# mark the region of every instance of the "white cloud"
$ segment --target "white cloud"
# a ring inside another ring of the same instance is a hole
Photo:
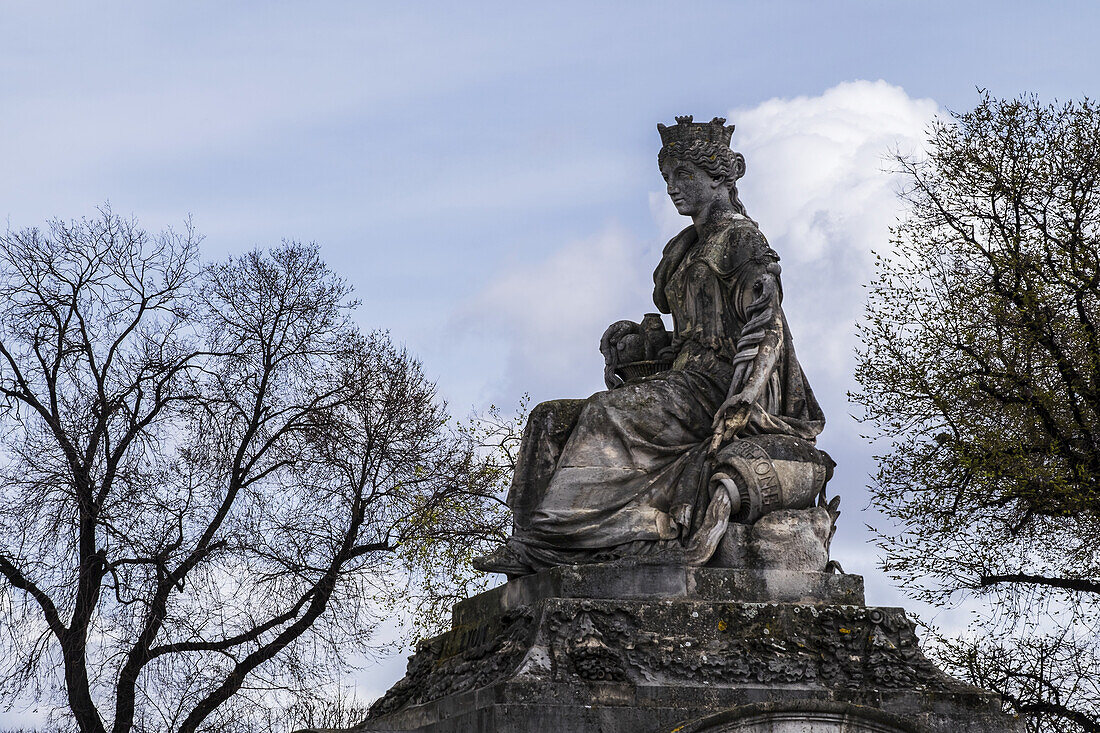
[[[651,301],[652,282],[650,272],[659,252],[630,236],[624,229],[612,224],[590,237],[566,244],[540,261],[504,271],[470,302],[460,319],[467,330],[477,325],[504,337],[508,354],[503,386],[510,395],[527,390],[542,396],[585,396],[602,387],[602,357],[598,350],[600,335],[609,324],[620,319],[640,320],[643,313],[655,310]]]
[[[932,99],[911,99],[902,88],[883,82],[854,81],[837,85],[819,96],[769,100],[751,109],[733,110],[728,115],[737,125],[733,145],[747,156],[748,172],[741,186],[742,199],[783,260],[786,309],[803,362],[817,379],[817,392],[842,397],[851,381],[855,321],[861,316],[864,299],[863,285],[872,276],[872,250],[885,251],[890,229],[901,212],[891,160],[894,151],[911,152],[921,149],[927,126],[940,109]]]
[[[774,243],[783,242],[786,259],[798,263],[817,263],[857,249],[870,240],[880,241],[899,208],[889,176],[882,171],[890,166],[889,157],[893,150],[912,151],[920,148],[928,123],[939,109],[933,100],[911,100],[901,88],[882,82],[857,81],[840,84],[817,97],[800,97],[790,100],[773,99],[749,110],[732,110],[729,116],[737,122],[734,145],[748,157],[748,173],[742,184],[742,197]]]

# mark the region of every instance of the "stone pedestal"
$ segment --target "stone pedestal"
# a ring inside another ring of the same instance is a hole
[[[353,730],[367,732],[417,731],[421,733],[500,732],[702,733],[721,731],[931,733],[1022,731],[1000,708],[994,695],[949,678],[921,653],[912,623],[901,608],[866,608],[861,577],[808,572],[611,564],[557,568],[513,581],[456,605],[451,631],[421,644],[409,663],[406,676],[372,707],[369,719]]]

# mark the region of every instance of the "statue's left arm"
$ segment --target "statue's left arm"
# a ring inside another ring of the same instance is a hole
[[[716,436],[711,446],[716,449],[719,443],[740,432],[748,422],[754,405],[761,406],[784,345],[784,332],[781,306],[780,267],[777,261],[751,263],[751,286],[733,289],[731,306],[737,310],[744,324],[737,341],[733,362],[734,372],[726,399],[716,412],[713,424]]]

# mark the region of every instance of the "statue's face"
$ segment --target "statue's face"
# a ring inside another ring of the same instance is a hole
[[[666,182],[668,194],[681,215],[692,216],[702,213],[717,199],[728,195],[721,181],[713,178],[704,170],[692,162],[668,158],[660,170]]]

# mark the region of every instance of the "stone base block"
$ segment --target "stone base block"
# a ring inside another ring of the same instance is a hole
[[[555,569],[514,581],[455,606],[452,631],[422,643],[410,660],[406,676],[374,704],[358,732],[480,733],[503,732],[696,733],[730,731],[821,733],[983,733],[1019,731],[1016,722],[1001,713],[997,697],[953,679],[935,667],[920,651],[913,624],[901,608],[865,608],[860,577],[809,573],[611,564]]]
[[[864,605],[864,589],[862,576],[785,570],[760,570],[725,568],[703,568],[623,562],[583,566],[563,566],[519,578],[455,605],[452,614],[454,628],[479,623],[488,618],[550,598],[643,600],[676,599],[707,601],[788,602],[818,605]]]
[[[583,696],[566,685],[531,686],[506,683],[445,701],[436,709],[409,710],[398,716],[387,716],[354,729],[360,733],[390,733],[413,731],[426,733],[800,733],[1017,733],[1022,730],[987,697],[975,699],[966,695],[942,695],[931,705],[919,695],[846,692],[822,693],[768,688],[712,689],[635,687],[608,683],[590,685]],[[700,714],[705,709],[721,711]]]

